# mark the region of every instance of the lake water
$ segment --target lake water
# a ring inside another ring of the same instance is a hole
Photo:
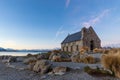
[[[37,54],[42,52],[0,52],[0,57],[2,55],[6,55],[19,56],[25,56],[30,53],[31,54]]]

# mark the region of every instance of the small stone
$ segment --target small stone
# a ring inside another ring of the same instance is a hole
[[[64,75],[66,73],[62,72],[57,72],[53,74],[57,75]]]
[[[40,78],[43,79],[47,78],[47,76],[45,75]]]

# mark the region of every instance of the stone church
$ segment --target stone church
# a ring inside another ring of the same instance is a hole
[[[81,29],[82,30],[78,32],[67,36],[63,41],[61,44],[61,49],[62,51],[71,52],[76,52],[76,51],[80,52],[80,49],[83,47],[87,47],[89,51],[93,51],[93,49],[97,48],[101,48],[101,40],[100,39],[92,27],[87,28],[84,27]]]

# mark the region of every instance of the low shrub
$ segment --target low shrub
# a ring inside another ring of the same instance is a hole
[[[111,76],[111,75],[108,71],[101,69],[98,67],[95,69],[93,69],[88,66],[87,66],[85,67],[84,68],[84,72],[85,72],[93,76]]]

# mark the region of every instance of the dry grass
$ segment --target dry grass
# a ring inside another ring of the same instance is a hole
[[[104,54],[108,54],[110,50],[104,50],[103,52]]]
[[[84,54],[84,53],[88,52],[88,47],[83,47],[81,48],[80,49],[80,54]]]
[[[87,63],[91,64],[95,63],[95,58],[93,56],[87,55],[76,55],[72,58],[72,62],[84,63],[89,64]]]
[[[85,64],[89,63],[91,64],[95,63],[95,60],[93,56],[87,56],[85,57],[80,59],[80,62],[87,63]]]
[[[96,48],[92,51],[95,53],[103,53],[103,50],[98,48]]]
[[[101,60],[101,62],[104,68],[109,69],[112,73],[114,75],[119,78],[120,78],[120,49],[112,49],[110,50],[109,50],[107,54],[102,55]]]
[[[87,56],[86,58],[89,64],[90,63],[95,63],[95,60],[93,56]]]

